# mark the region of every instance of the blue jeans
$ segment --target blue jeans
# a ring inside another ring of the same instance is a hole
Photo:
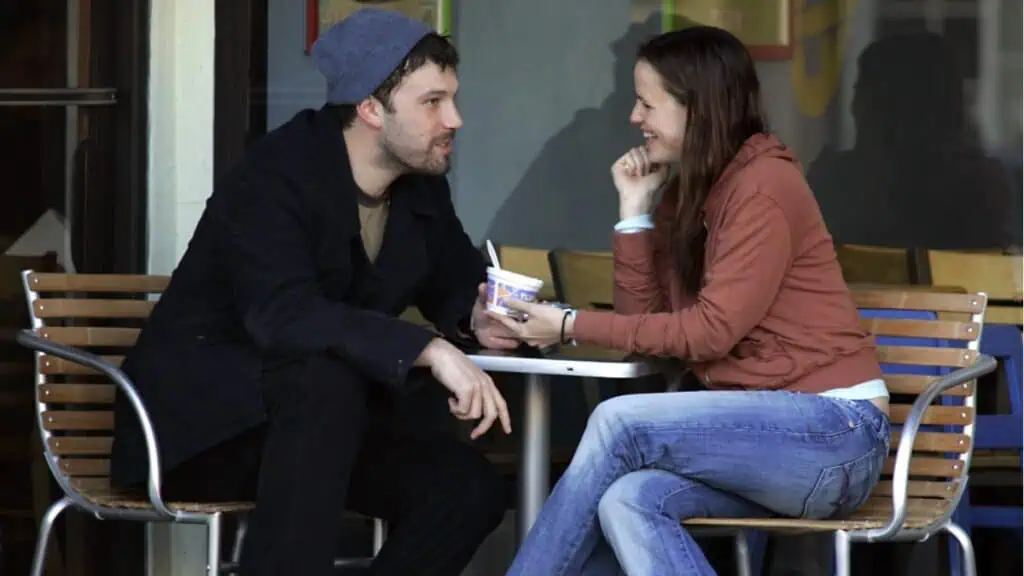
[[[715,573],[680,519],[698,517],[750,517],[783,516],[823,519],[850,513],[865,501],[878,480],[889,448],[889,419],[871,403],[780,391],[702,391],[619,396],[601,403],[592,414],[572,461],[552,492],[507,574],[537,576],[560,575],[711,575]]]

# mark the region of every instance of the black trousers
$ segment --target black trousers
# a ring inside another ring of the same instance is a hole
[[[263,389],[269,415],[268,423],[220,444],[166,473],[165,493],[169,499],[194,501],[255,500],[239,571],[244,576],[296,575],[315,576],[331,574],[342,529],[342,512],[346,509],[384,519],[389,523],[388,537],[369,573],[384,575],[458,575],[490,532],[501,522],[506,507],[503,481],[485,457],[474,448],[437,429],[437,420],[424,415],[445,405],[445,393],[439,383],[426,383],[410,397],[394,398],[379,384],[370,382],[336,358],[325,355],[280,364],[264,370]]]

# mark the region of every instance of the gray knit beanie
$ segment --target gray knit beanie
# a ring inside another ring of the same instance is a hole
[[[372,8],[363,8],[353,13],[324,32],[312,46],[311,54],[317,69],[327,80],[327,102],[333,104],[354,104],[370,96],[398,66],[421,39],[434,31],[427,25],[395,11]]]

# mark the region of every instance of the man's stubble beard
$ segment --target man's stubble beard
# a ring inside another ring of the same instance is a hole
[[[402,173],[417,173],[435,175],[443,175],[449,173],[451,166],[450,156],[443,156],[439,162],[434,161],[432,154],[436,142],[431,143],[426,153],[414,150],[400,144],[406,135],[400,127],[390,128],[386,127],[382,132],[380,144],[379,162],[384,166]]]

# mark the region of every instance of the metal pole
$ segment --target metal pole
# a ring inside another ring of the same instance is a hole
[[[518,537],[520,543],[524,540],[537,517],[547,497],[549,489],[550,439],[550,428],[549,383],[543,375],[527,374],[525,384],[523,437],[520,464],[520,488],[518,518]]]

